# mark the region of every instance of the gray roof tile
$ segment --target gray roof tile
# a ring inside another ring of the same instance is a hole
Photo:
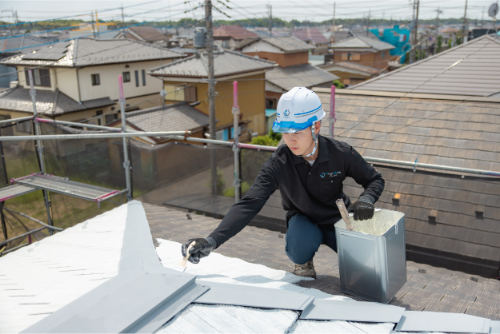
[[[240,53],[226,50],[222,52],[217,52],[214,56],[215,77],[241,73],[257,71],[274,68],[277,65],[273,62],[244,55]],[[208,77],[208,68],[206,56],[202,54],[200,57],[196,55],[167,64],[161,67],[151,69],[150,74],[154,76],[195,77]]]
[[[262,38],[262,40],[284,51],[302,51],[314,49],[314,46],[308,44],[293,36],[288,37],[266,37]]]
[[[46,42],[42,40],[28,36],[23,36],[19,37],[7,37],[0,41],[0,53],[7,54],[15,54],[20,53],[28,51],[24,48],[36,45],[45,44]]]
[[[378,50],[377,51],[394,49],[395,47],[388,43],[376,39],[363,36],[357,36],[351,38],[345,39],[331,45],[331,49],[364,49],[368,48]]]
[[[150,108],[127,113],[127,122],[134,126],[135,126],[144,131],[150,132],[173,131],[178,131],[193,130],[208,126],[209,122],[209,117],[191,106],[185,102],[178,102],[180,103],[169,104],[169,105]]]
[[[37,113],[49,116],[55,116],[73,112],[102,107],[116,104],[108,97],[86,101],[79,103],[58,90],[54,91],[48,90],[36,90],[36,99]],[[33,106],[31,97],[28,89],[20,87],[10,89],[0,92],[0,109],[24,112],[33,113]]]
[[[312,87],[327,83],[331,83],[338,78],[338,77],[328,72],[309,64],[303,64],[301,65],[291,66],[284,68],[278,67],[266,73],[266,80],[275,85],[285,90],[289,90],[295,87]]]
[[[63,67],[75,67],[97,65],[129,62],[136,61],[154,60],[172,58],[180,58],[185,55],[170,50],[142,42],[125,39],[107,40],[98,40],[90,38],[82,38],[74,40],[67,41],[41,47],[36,51],[42,53],[47,52],[53,49],[65,48],[66,51],[61,59],[57,60],[24,60],[24,54],[11,57],[4,60],[0,63],[7,65],[23,65],[40,66]],[[33,49],[30,49],[31,54]]]
[[[500,39],[486,35],[469,42],[397,70],[351,87],[348,89],[362,90],[442,94],[476,96],[492,96],[500,92],[500,44]]]

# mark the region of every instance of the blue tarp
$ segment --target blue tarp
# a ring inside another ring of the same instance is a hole
[[[410,38],[410,30],[405,28],[401,29],[398,25],[394,25],[393,29],[384,29],[383,36],[379,36],[379,29],[369,29],[372,33],[379,37],[380,40],[395,46],[395,49],[390,50],[390,55],[395,56],[401,56],[400,63],[404,63],[406,53],[410,51],[411,47]]]

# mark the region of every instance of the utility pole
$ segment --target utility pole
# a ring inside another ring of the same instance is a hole
[[[121,8],[122,23],[122,27],[126,26],[124,24],[124,10],[123,5],[122,3]]]
[[[272,5],[270,4],[267,5],[269,9],[269,28],[268,26],[269,32],[269,34],[272,38]]]
[[[367,21],[366,34],[367,38],[369,36],[369,32],[370,20],[371,10],[369,10]]]
[[[485,8],[483,5],[482,10],[483,8],[482,13],[481,29],[482,28],[484,28],[484,16]]]
[[[92,28],[93,35],[94,39],[96,37],[95,24],[93,11],[91,11]]]
[[[334,2],[333,7],[333,13],[332,26],[331,43],[333,43],[335,42],[334,38],[335,30],[335,24],[336,8],[336,2]]]
[[[462,44],[467,42],[468,36],[467,17],[466,19],[467,11],[467,1],[469,0],[466,0],[465,3],[464,16],[463,21],[462,38]]]
[[[437,14],[436,19],[436,41],[434,50],[434,54],[438,53],[437,52],[437,45],[439,33],[439,15],[443,13],[440,9],[439,6],[437,10],[436,9]]]
[[[414,0],[414,5],[413,3],[414,9],[414,24],[413,35],[412,48],[410,52],[410,63],[411,63],[415,62],[416,56],[416,47],[418,43],[417,41],[418,39],[418,26],[419,6],[419,0]]]
[[[210,139],[215,140],[216,138],[215,96],[214,62],[213,47],[213,37],[212,14],[212,5],[211,0],[205,0],[205,18],[207,34],[206,46],[208,62],[208,94],[209,116]],[[212,194],[217,195],[217,160],[216,151],[215,148],[210,151],[211,174],[212,190]]]

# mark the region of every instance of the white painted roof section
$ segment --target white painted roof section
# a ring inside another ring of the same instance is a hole
[[[361,90],[443,94],[488,97],[500,93],[500,39],[486,35],[481,37],[405,67],[359,84],[348,89]]]
[[[378,51],[394,49],[395,47],[388,43],[382,41],[378,39],[371,38],[363,36],[356,36],[351,38],[345,39],[331,45],[331,49],[374,49]]]
[[[33,244],[6,255],[0,258],[0,332],[20,332],[85,294],[118,274],[118,267],[120,260],[128,206],[124,205],[93,218]]]

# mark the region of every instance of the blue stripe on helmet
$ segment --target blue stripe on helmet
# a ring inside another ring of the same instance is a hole
[[[316,111],[320,109],[321,107],[322,109],[322,105],[319,106],[319,107],[310,111],[302,113],[296,114],[294,115],[296,116],[308,114]]]
[[[278,120],[275,120],[272,127],[273,132],[283,133],[290,132],[297,132],[305,129],[311,126],[314,122],[318,120],[317,116],[313,116],[303,123],[298,123],[291,121],[283,121],[279,122]]]

